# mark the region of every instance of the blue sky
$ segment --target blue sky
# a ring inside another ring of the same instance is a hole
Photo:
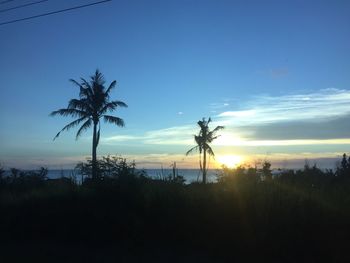
[[[41,18],[0,26],[0,70],[1,74],[0,135],[0,161],[5,167],[34,168],[42,165],[52,167],[69,167],[91,154],[91,131],[87,132],[78,142],[74,140],[75,131],[64,133],[53,143],[52,138],[71,118],[48,118],[49,112],[66,106],[69,99],[78,96],[78,90],[67,80],[90,76],[98,68],[104,73],[107,83],[117,79],[118,85],[112,96],[129,104],[128,109],[120,109],[114,113],[126,121],[125,129],[103,124],[98,154],[119,154],[136,160],[141,167],[159,167],[176,160],[182,167],[191,167],[198,157],[185,157],[184,153],[193,146],[193,134],[197,132],[196,122],[203,117],[212,117],[214,125],[225,125],[225,129],[213,148],[217,155],[240,155],[247,162],[266,158],[280,165],[300,165],[305,159],[316,160],[320,165],[329,166],[350,147],[350,26],[350,1],[166,1],[113,1],[104,4]],[[94,1],[49,1],[30,7],[0,13],[1,22],[93,2]],[[0,10],[28,2],[23,0],[0,5]]]

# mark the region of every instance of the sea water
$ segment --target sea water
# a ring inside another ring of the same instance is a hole
[[[185,183],[202,182],[202,172],[198,169],[177,169],[175,173],[179,176],[183,176],[185,180]],[[78,170],[62,170],[48,170],[48,175],[46,176],[50,179],[55,179],[63,177],[71,177],[76,179],[79,183],[81,180],[81,176]],[[144,169],[138,171],[144,171],[146,176],[155,179],[165,179],[173,176],[173,169]],[[207,173],[207,178],[208,182],[215,182],[217,179],[217,175],[221,170],[211,169]]]

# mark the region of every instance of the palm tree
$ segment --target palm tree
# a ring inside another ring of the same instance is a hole
[[[224,126],[218,126],[210,132],[209,127],[209,123],[211,122],[211,118],[209,118],[207,122],[204,117],[203,119],[197,122],[200,128],[199,134],[194,136],[195,141],[197,145],[189,150],[188,152],[187,150],[186,156],[190,154],[192,152],[196,150],[199,151],[199,163],[203,178],[202,182],[205,184],[207,181],[207,169],[208,171],[207,162],[207,154],[214,157],[215,155],[212,149],[209,144],[214,140],[220,136],[221,135],[216,135],[216,134],[219,130],[224,129]],[[203,154],[203,158],[202,160],[202,156]]]
[[[67,108],[60,109],[52,112],[49,116],[54,116],[58,115],[65,116],[71,116],[77,119],[66,125],[54,138],[54,140],[58,137],[62,131],[68,130],[82,123],[82,124],[76,134],[76,139],[78,139],[82,132],[93,126],[92,157],[92,178],[97,180],[97,161],[96,152],[100,137],[100,119],[103,118],[104,122],[111,123],[121,127],[125,126],[124,120],[118,117],[107,115],[108,112],[116,110],[119,107],[128,107],[124,102],[115,100],[113,101],[110,100],[110,93],[116,86],[116,81],[114,80],[107,89],[104,87],[105,81],[103,75],[99,70],[96,70],[95,74],[91,76],[90,81],[88,81],[82,78],[80,83],[73,79],[69,79],[73,84],[80,88],[79,99],[71,99],[68,104]]]

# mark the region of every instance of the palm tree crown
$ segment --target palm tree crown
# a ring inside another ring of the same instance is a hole
[[[206,157],[208,153],[210,157],[211,156],[215,156],[215,155],[212,149],[209,144],[214,140],[220,136],[221,135],[216,135],[219,130],[224,129],[224,126],[217,126],[215,129],[211,130],[209,128],[209,123],[211,122],[211,118],[209,118],[207,122],[204,117],[203,119],[197,122],[197,123],[200,128],[199,134],[194,136],[195,141],[197,145],[192,148],[188,151],[187,151],[186,155],[188,155],[194,151],[198,151],[199,153],[199,159],[200,169],[202,173],[203,177],[203,183],[206,183],[206,179],[207,171],[208,170]],[[202,154],[203,156],[203,161],[202,158]]]
[[[73,79],[69,80],[77,86],[80,90],[78,99],[71,99],[68,104],[67,108],[63,108],[52,112],[50,115],[53,116],[59,115],[64,116],[70,116],[77,119],[64,126],[54,137],[54,141],[58,137],[62,131],[66,131],[78,125],[82,124],[76,134],[76,139],[78,139],[84,131],[93,126],[93,142],[92,149],[93,169],[92,173],[93,177],[96,176],[96,150],[100,137],[100,121],[102,117],[105,122],[115,124],[121,127],[125,125],[123,119],[114,116],[108,115],[108,113],[117,109],[117,107],[128,107],[124,102],[115,100],[113,101],[110,100],[110,92],[116,87],[116,83],[115,79],[107,88],[104,87],[105,81],[102,73],[96,70],[95,74],[91,77],[89,82],[82,77],[80,83]]]

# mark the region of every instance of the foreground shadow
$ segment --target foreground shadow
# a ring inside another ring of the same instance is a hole
[[[350,204],[349,194],[350,186],[350,165],[345,155],[343,164],[335,171],[322,171],[315,166],[296,171],[284,171],[275,177],[270,177],[269,165],[260,170],[252,168],[222,169],[217,183],[184,185],[182,180],[175,181],[171,177],[162,180],[149,178],[145,173],[136,169],[134,164],[120,158],[106,157],[99,162],[99,180],[88,179],[91,162],[80,164],[87,176],[81,185],[68,178],[49,180],[45,169],[35,172],[11,171],[9,176],[1,176],[0,222],[1,262],[22,261],[26,258],[71,262],[84,260],[100,262],[197,262],[245,262],[250,261],[281,262],[345,262],[350,258],[347,249],[349,236]]]

